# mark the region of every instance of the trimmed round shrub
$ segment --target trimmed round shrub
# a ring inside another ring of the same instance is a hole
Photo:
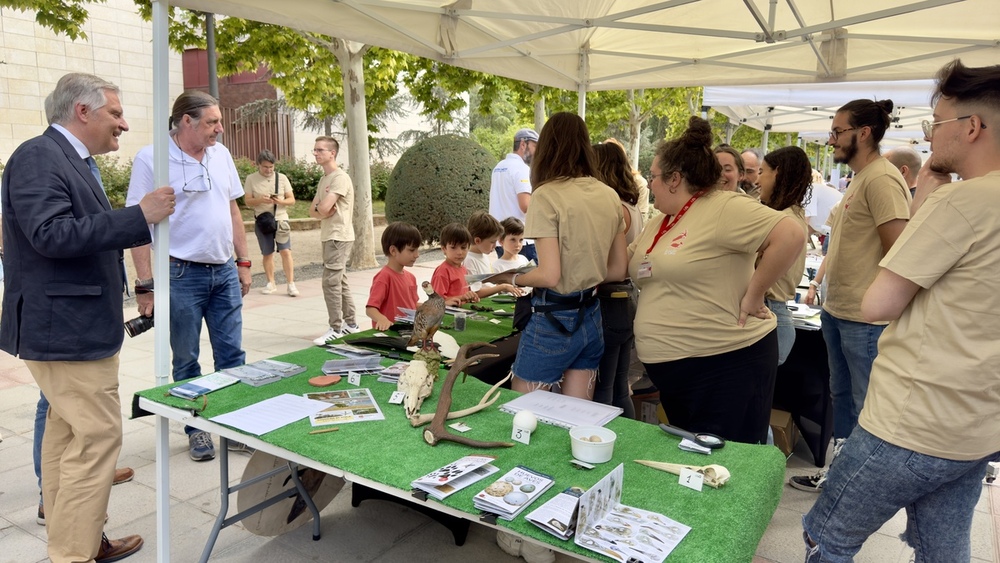
[[[473,212],[488,209],[492,169],[497,162],[483,147],[470,139],[453,135],[443,135],[420,141],[405,152],[398,161],[389,178],[385,200],[386,217],[389,222],[404,221],[417,227],[426,243],[437,240],[442,227],[453,222],[465,224]]]

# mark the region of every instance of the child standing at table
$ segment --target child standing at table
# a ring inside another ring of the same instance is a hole
[[[465,226],[458,223],[451,223],[442,228],[440,235],[440,245],[445,258],[443,262],[435,269],[431,279],[431,284],[435,292],[445,298],[447,305],[460,305],[464,303],[480,301],[478,295],[471,290],[466,280],[467,271],[464,264],[472,239],[471,235]]]
[[[472,238],[472,242],[463,264],[469,273],[475,275],[493,273],[491,261],[498,240],[503,233],[503,229],[500,223],[493,217],[484,211],[477,211],[468,219],[467,228]],[[472,285],[474,290],[478,290],[481,284],[477,283]]]
[[[366,307],[366,315],[372,319],[373,329],[386,330],[393,324],[393,320],[400,313],[399,308],[416,309],[418,300],[416,278],[404,268],[412,267],[419,255],[419,249],[422,240],[419,230],[406,222],[394,222],[387,226],[381,237],[382,248],[388,262],[373,278],[370,294]]]
[[[524,225],[518,218],[510,217],[501,222],[503,229],[503,234],[500,240],[503,249],[503,253],[502,257],[495,259],[492,265],[494,272],[501,272],[522,267],[528,265],[528,259],[524,256],[519,254],[523,246],[524,236]]]

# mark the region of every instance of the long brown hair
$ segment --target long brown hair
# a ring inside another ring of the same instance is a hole
[[[775,150],[764,156],[764,162],[775,171],[775,184],[770,197],[770,201],[764,203],[770,208],[781,211],[795,205],[803,206],[811,197],[812,172],[811,164],[807,155],[802,149],[796,146],[787,146]]]
[[[548,182],[559,179],[568,179],[592,176],[597,174],[596,160],[591,144],[588,130],[584,121],[577,115],[566,112],[560,112],[551,116],[541,131],[531,169],[530,179],[533,189],[537,189]]]
[[[596,158],[598,171],[597,178],[615,190],[621,200],[631,205],[635,205],[638,201],[639,193],[637,184],[624,150],[617,144],[607,142],[593,145]]]

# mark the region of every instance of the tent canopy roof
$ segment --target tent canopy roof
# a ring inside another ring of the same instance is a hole
[[[602,90],[658,87],[927,79],[945,63],[959,56],[969,66],[983,66],[1000,62],[1000,13],[995,0],[770,0],[532,0],[457,0],[451,3],[434,0],[178,0],[172,5],[272,23],[407,52],[466,68],[569,90]]]

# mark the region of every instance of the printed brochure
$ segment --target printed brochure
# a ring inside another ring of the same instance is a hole
[[[529,505],[552,486],[554,481],[551,476],[535,471],[523,466],[517,466],[475,496],[473,503],[476,508],[485,512],[494,513],[501,519],[512,520]]]
[[[496,456],[469,455],[440,468],[412,482],[411,487],[424,491],[434,498],[443,499],[460,490],[486,477],[499,471],[499,469],[491,464]]]
[[[320,426],[350,423],[362,421],[384,420],[384,416],[370,392],[370,390],[366,388],[332,391],[324,391],[307,393],[302,396],[311,399],[331,403],[330,407],[310,416],[310,421],[313,426]]]

